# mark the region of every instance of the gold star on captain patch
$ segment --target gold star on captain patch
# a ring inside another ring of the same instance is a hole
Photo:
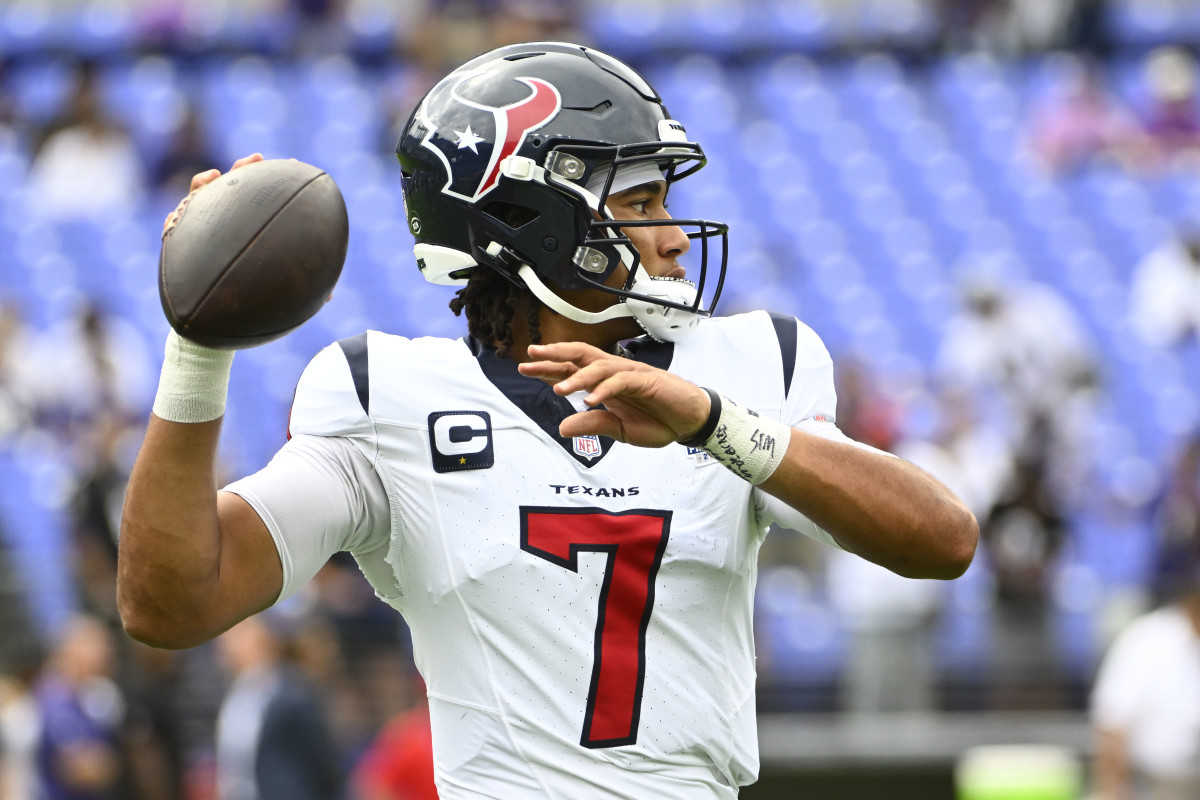
[[[465,457],[460,457],[459,462],[460,465],[465,465],[466,461]]]

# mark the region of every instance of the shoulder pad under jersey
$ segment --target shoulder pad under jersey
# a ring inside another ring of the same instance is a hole
[[[317,354],[304,370],[298,382],[289,420],[289,435],[304,434],[327,436],[371,436],[374,428],[369,415],[368,350],[368,334],[364,333],[330,345]]]

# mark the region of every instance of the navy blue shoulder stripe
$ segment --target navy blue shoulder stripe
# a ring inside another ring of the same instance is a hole
[[[367,332],[355,336],[340,340],[337,343],[342,350],[349,366],[356,393],[364,413],[369,414],[369,382]]]
[[[780,346],[782,361],[785,398],[790,392],[790,387],[793,379],[798,343],[798,328],[796,319],[791,316],[769,312]]]

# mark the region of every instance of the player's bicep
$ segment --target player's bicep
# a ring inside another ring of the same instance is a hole
[[[279,595],[282,586],[283,576],[280,558],[269,530],[255,509],[241,497],[229,492],[219,492],[217,501],[221,540],[219,590],[214,601],[220,605],[219,615],[230,624],[270,606]]]
[[[240,496],[260,518],[273,542],[281,569],[281,587],[272,603],[290,596],[312,577],[334,552],[371,550],[386,540],[390,515],[382,482],[369,461],[350,440],[336,437],[296,436],[280,450],[264,470],[229,485],[226,490]]]

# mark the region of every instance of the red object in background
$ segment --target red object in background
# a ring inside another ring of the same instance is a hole
[[[215,758],[210,754],[206,754],[189,765],[184,776],[184,800],[214,800],[217,796]]]
[[[386,725],[365,753],[354,770],[354,783],[364,800],[439,800],[435,786],[430,721],[427,705],[422,704],[399,715]]]

